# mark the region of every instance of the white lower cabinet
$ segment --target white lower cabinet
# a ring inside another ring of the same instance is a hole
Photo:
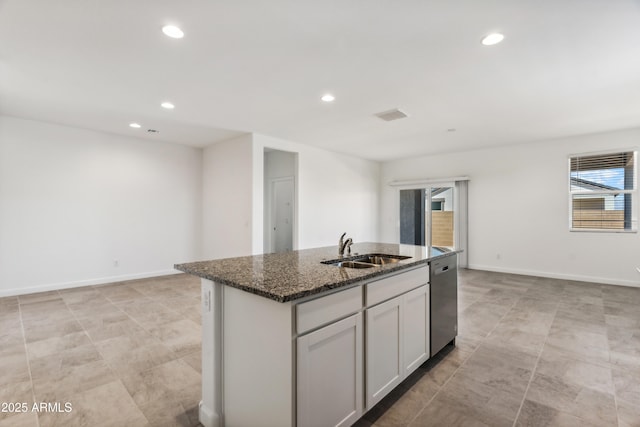
[[[398,297],[375,306],[366,310],[366,353],[367,357],[366,366],[366,407],[371,408],[402,381],[403,374],[402,317],[401,309],[402,297]]]
[[[296,308],[296,387],[295,418],[297,427],[319,427],[350,426],[399,384],[430,356],[428,267],[420,267],[299,304]]]
[[[367,410],[371,408],[377,403],[429,357],[429,298],[428,285],[423,285],[418,288],[380,304],[366,309],[366,406]]]
[[[297,427],[351,426],[363,415],[363,331],[362,312],[349,317],[297,338]]]
[[[406,293],[403,297],[403,304],[402,308],[403,312],[403,362],[404,376],[406,377],[429,358],[430,352],[430,311],[429,286],[427,285]]]

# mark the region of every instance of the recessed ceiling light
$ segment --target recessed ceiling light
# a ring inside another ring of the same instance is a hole
[[[162,28],[162,32],[169,37],[178,39],[184,37],[184,32],[179,28],[175,26],[171,25],[167,25],[163,27]]]
[[[336,99],[335,98],[332,94],[326,94],[322,96],[321,99],[324,102],[328,102],[326,103],[332,102]]]
[[[141,125],[137,123],[131,123],[128,125],[132,128],[141,128]]]
[[[175,107],[175,105],[173,103],[169,102],[164,102],[160,104],[162,105],[161,106],[166,109],[174,109]]]
[[[504,40],[504,35],[500,33],[493,33],[486,36],[482,39],[482,44],[487,46],[494,45],[499,43]]]

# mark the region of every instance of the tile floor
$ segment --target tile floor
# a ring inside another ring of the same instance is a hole
[[[458,343],[429,361],[355,424],[359,427],[421,426],[614,426],[625,427],[640,426],[640,289],[474,271],[460,270],[459,317]],[[200,342],[199,279],[183,275],[5,298],[0,298],[0,402],[26,402],[30,410],[24,413],[0,412],[0,427],[43,426],[197,426],[197,406],[200,396]],[[71,402],[72,412],[31,412],[33,402]]]

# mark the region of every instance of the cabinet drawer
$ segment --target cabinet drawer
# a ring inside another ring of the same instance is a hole
[[[428,283],[429,279],[429,270],[427,266],[408,271],[383,279],[366,284],[366,306],[369,307],[392,298],[413,289]]]
[[[299,334],[328,323],[340,318],[356,312],[362,308],[362,286],[358,286],[344,291],[339,292],[297,305],[296,312],[296,329]]]

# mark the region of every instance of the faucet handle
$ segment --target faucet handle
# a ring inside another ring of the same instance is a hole
[[[351,255],[351,246],[353,243],[353,242],[352,238],[348,238],[345,243],[345,246],[347,250],[347,254],[350,255]]]

